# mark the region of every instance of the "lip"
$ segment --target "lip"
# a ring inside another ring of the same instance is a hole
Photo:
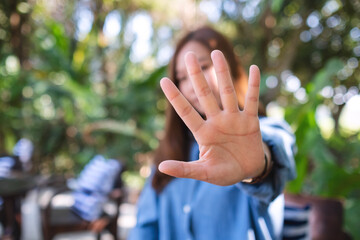
[[[196,97],[194,97],[189,100],[192,102],[199,102],[198,98]]]

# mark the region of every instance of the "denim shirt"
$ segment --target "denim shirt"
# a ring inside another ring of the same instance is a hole
[[[151,186],[151,177],[147,182],[143,190],[138,203],[137,223],[130,233],[129,240],[158,240],[189,240],[194,239],[199,240],[240,239],[279,239],[281,235],[282,221],[284,205],[282,192],[286,182],[294,178],[296,174],[294,161],[295,139],[287,123],[269,118],[260,118],[260,127],[263,140],[270,148],[274,165],[272,171],[262,183],[253,184],[239,183],[228,186],[220,186],[192,179],[176,178],[169,183],[160,194],[157,194]],[[190,150],[190,160],[196,160],[199,156],[198,144],[194,144]]]

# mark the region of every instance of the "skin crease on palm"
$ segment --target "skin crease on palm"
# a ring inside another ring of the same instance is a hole
[[[187,162],[172,160],[163,161],[159,166],[159,170],[164,173],[176,177],[191,178],[223,186],[237,183],[244,179],[260,175],[264,168],[264,152],[270,157],[269,149],[262,141],[259,124],[258,113],[260,74],[258,67],[254,65],[250,67],[249,85],[245,100],[244,111],[239,110],[238,103],[226,60],[221,52],[217,50],[211,52],[199,43],[190,40],[180,51],[176,60],[176,76],[179,81],[179,90],[169,78],[163,78],[160,83],[162,90],[178,114],[193,134],[199,145],[200,155],[199,161]],[[207,116],[204,118],[200,115]]]

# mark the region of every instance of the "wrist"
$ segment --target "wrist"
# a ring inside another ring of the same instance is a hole
[[[253,178],[248,178],[241,181],[245,183],[254,184],[263,181],[268,175],[271,171],[272,170],[273,162],[272,163],[271,158],[268,157],[266,153],[264,153],[264,168],[262,172],[258,176]]]

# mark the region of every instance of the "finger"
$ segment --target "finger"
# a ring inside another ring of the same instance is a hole
[[[208,181],[208,175],[206,170],[200,161],[187,162],[171,160],[167,160],[160,163],[159,167],[159,171],[172,176],[180,178],[190,178],[199,180],[204,181]]]
[[[165,95],[177,113],[187,126],[193,134],[194,133],[201,127],[204,122],[204,121],[191,105],[181,93],[170,79],[166,78],[164,78],[160,81],[160,85]]]
[[[215,70],[218,81],[220,95],[222,103],[224,110],[231,111],[229,112],[234,112],[239,111],[238,101],[236,95],[236,94],[229,69],[228,65],[224,56],[222,52],[218,50],[214,50],[211,55]]]
[[[220,112],[220,109],[217,102],[215,97],[212,92],[206,80],[199,64],[197,58],[195,54],[190,52],[185,55],[185,61],[186,67],[197,97],[204,111],[207,116],[211,116],[215,115]]]
[[[250,115],[257,116],[258,114],[259,95],[260,83],[260,71],[258,67],[256,65],[252,65],[250,68],[249,80],[249,84],[245,99],[245,104],[244,109],[245,113],[246,113]]]

